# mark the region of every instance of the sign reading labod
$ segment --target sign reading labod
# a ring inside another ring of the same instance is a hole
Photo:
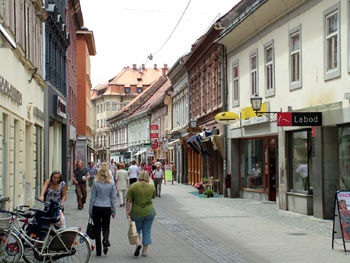
[[[277,113],[277,125],[280,126],[322,126],[322,113],[320,112],[280,112],[282,113]]]
[[[22,105],[22,93],[18,90],[12,85],[3,77],[0,74],[0,93],[10,98],[11,100],[19,105]]]

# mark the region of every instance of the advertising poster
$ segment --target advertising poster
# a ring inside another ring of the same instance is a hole
[[[166,165],[164,166],[165,174],[165,180],[168,181],[172,181],[172,166],[170,165]]]
[[[342,232],[344,240],[350,242],[350,191],[341,191],[337,193],[337,199],[339,216]]]

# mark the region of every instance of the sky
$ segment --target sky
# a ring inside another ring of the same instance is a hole
[[[97,55],[91,57],[91,79],[93,87],[106,82],[127,66],[146,64],[146,67],[151,67],[155,64],[162,68],[165,63],[169,68],[183,55],[189,52],[193,43],[207,31],[211,24],[221,16],[227,13],[239,0],[178,0],[174,1],[166,0],[80,0],[84,21],[84,26],[93,31],[95,40]],[[191,1],[180,23],[167,43],[161,47],[172,32],[189,2]],[[153,60],[146,59],[150,53],[154,54]]]

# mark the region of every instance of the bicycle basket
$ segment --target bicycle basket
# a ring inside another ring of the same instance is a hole
[[[0,212],[0,229],[8,229],[8,226],[10,221],[12,217],[12,215],[8,213]]]
[[[79,232],[73,231],[63,231],[53,238],[49,246],[49,250],[52,251],[52,250],[56,251],[65,250],[64,245],[70,250],[75,240],[78,233]]]

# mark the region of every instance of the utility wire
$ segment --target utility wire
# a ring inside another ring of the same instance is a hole
[[[179,20],[169,36],[163,44],[157,51],[150,55],[154,55],[153,56],[157,54],[166,44],[169,40],[175,31],[181,21],[189,6],[191,2],[191,0],[189,0],[189,1]]]

